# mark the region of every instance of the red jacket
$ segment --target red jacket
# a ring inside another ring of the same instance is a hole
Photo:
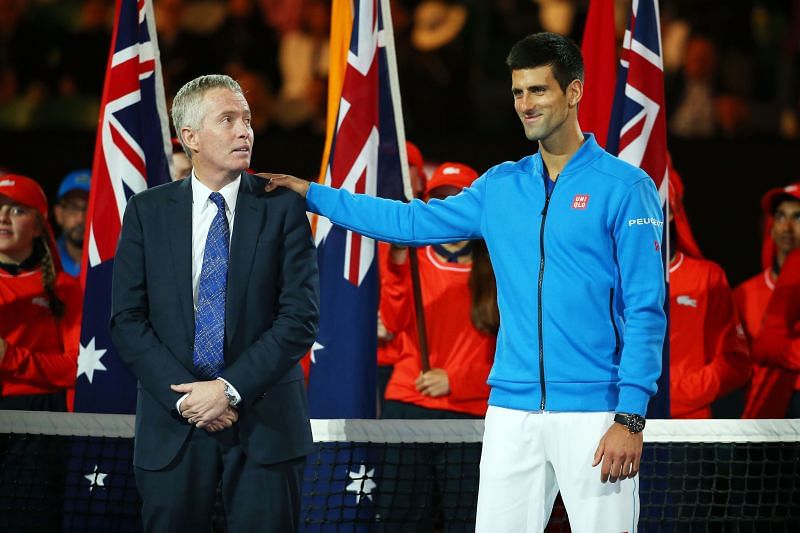
[[[697,259],[678,253],[670,269],[670,382],[671,416],[675,418],[710,418],[712,402],[731,391],[744,385],[750,377],[751,369],[746,339],[734,305],[732,293],[723,270],[715,263],[701,259]]]
[[[760,363],[772,367],[782,368],[794,373],[800,372],[800,250],[792,253],[787,257],[773,295],[766,310],[760,331],[754,341],[753,348],[754,359]]]
[[[377,360],[379,366],[393,366],[401,355],[401,340],[396,337],[394,332],[386,328],[388,333],[393,337],[387,340],[378,339]],[[391,247],[389,243],[382,242],[378,242],[379,270],[381,277],[381,284],[386,274],[388,266],[390,249]]]
[[[777,283],[764,315],[760,330],[754,340],[752,349],[754,360],[765,368],[766,377],[771,380],[757,389],[754,386],[754,395],[748,405],[755,415],[761,415],[773,418],[784,417],[793,391],[800,388],[800,333],[800,251],[795,251],[789,255],[784,263]]]
[[[431,368],[441,368],[447,372],[451,391],[448,395],[436,398],[420,394],[416,389],[415,382],[421,371],[420,355],[409,263],[398,265],[388,261],[382,277],[380,313],[388,330],[396,333],[400,353],[386,390],[385,399],[409,403],[432,409],[439,409],[485,416],[490,387],[486,383],[492,363],[496,337],[476,330],[471,321],[471,296],[467,285],[472,265],[442,262],[433,252],[431,246],[418,249],[420,276],[429,354]]]
[[[51,393],[66,389],[73,389],[76,379],[80,332],[82,298],[79,282],[74,278],[61,271],[56,278],[55,292],[65,305],[64,317],[58,319],[52,315],[43,286],[41,270],[23,272],[15,277],[0,269],[0,335],[7,343],[6,352],[0,364],[0,383],[3,397]]]
[[[755,349],[753,344],[760,333],[767,309],[775,287],[771,277],[771,269],[767,269],[739,285],[734,291],[735,301],[740,314],[743,318],[746,332],[749,339],[754,362],[752,379],[746,395],[743,418],[784,418],[797,379],[797,374],[784,368],[762,364],[764,360]]]

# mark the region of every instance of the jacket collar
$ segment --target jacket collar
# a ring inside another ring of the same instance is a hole
[[[583,133],[584,141],[566,165],[560,175],[558,179],[579,172],[600,157],[606,151],[597,144],[593,133]],[[544,164],[540,153],[537,152],[532,158],[533,172],[538,175],[544,175]]]

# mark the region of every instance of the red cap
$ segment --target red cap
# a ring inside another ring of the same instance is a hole
[[[800,181],[784,187],[780,187],[771,189],[765,193],[761,200],[761,206],[764,213],[764,233],[762,245],[762,267],[765,269],[771,268],[773,263],[776,250],[771,234],[773,223],[773,212],[777,206],[775,205],[777,200],[781,197],[786,196],[792,197],[800,201]]]
[[[5,196],[22,205],[35,208],[41,215],[44,221],[48,219],[48,204],[47,199],[43,191],[36,181],[30,178],[24,176],[12,174],[0,175],[0,195]]]
[[[477,178],[478,174],[475,170],[468,166],[463,164],[451,162],[446,162],[435,169],[426,185],[425,195],[428,196],[434,189],[444,186],[451,186],[460,189],[469,187]]]
[[[776,206],[775,201],[782,196],[790,196],[800,201],[800,183],[796,183],[783,187],[774,188],[770,190],[762,197],[761,204],[762,208],[766,214],[771,216]]]
[[[0,175],[0,195],[8,197],[13,201],[22,205],[34,208],[39,212],[44,222],[43,235],[50,252],[54,266],[57,272],[63,271],[52,229],[47,222],[48,214],[48,203],[44,192],[35,180],[24,176],[12,174]]]

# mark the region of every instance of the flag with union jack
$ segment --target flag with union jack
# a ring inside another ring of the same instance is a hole
[[[129,197],[151,186],[169,181],[171,149],[166,108],[151,0],[117,0],[115,22],[104,86],[95,149],[82,270],[84,302],[75,402],[75,411],[103,413],[134,413],[136,403],[136,380],[114,352],[109,331],[111,273],[123,214]],[[104,439],[85,437],[75,441],[71,447],[67,464],[65,504],[63,515],[63,531],[140,531],[140,502],[133,479],[132,462],[133,442],[129,439]]]
[[[136,401],[136,380],[114,352],[109,331],[111,272],[123,215],[129,197],[147,188],[170,180],[171,149],[167,114],[151,0],[117,0],[115,22],[101,105],[92,172],[93,178],[88,207],[86,235],[81,279],[84,287],[84,302],[75,404],[75,411],[106,413],[134,413]]]
[[[664,212],[664,220],[668,220],[668,176],[663,61],[658,0],[633,0],[628,27],[625,33],[617,78],[617,83],[606,148],[611,153],[633,165],[640,167],[653,179],[660,195]],[[658,381],[658,393],[649,403],[648,417],[669,418],[669,338],[667,334],[663,353],[662,374]],[[670,271],[667,267],[669,255],[668,224],[664,224],[665,234],[662,250],[665,260],[665,276]]]
[[[666,202],[667,186],[667,155],[663,63],[658,0],[633,0],[628,27],[625,33],[617,78],[616,91],[609,129],[607,149],[611,153],[630,163],[643,169],[654,181],[662,199],[662,204]]]
[[[341,79],[340,95],[335,101],[337,111],[322,181],[327,185],[369,195],[400,199],[405,197],[406,158],[388,3],[377,0],[360,0],[352,3],[352,11],[349,15],[350,1],[334,1],[332,21],[350,25],[349,39],[342,76],[332,73],[331,80]],[[309,377],[309,398],[311,418],[374,418],[376,414],[376,329],[378,282],[376,245],[373,240],[333,225],[321,216],[316,223],[315,238],[318,248],[321,283],[321,314],[318,338],[312,350]],[[332,41],[332,56],[336,44]]]
[[[410,197],[404,134],[388,0],[334,0],[332,7],[331,68],[329,80],[329,134],[320,181],[329,186],[386,198],[403,199]],[[326,218],[316,219],[315,233],[320,271],[321,311],[318,338],[311,351],[308,392],[311,418],[375,418],[377,405],[376,390],[377,308],[379,288],[376,245],[373,240],[331,224]],[[353,531],[374,529],[374,507],[379,487],[377,465],[367,449],[323,444],[308,462],[315,469],[306,475],[303,507],[304,525],[314,531],[338,529],[344,523]]]

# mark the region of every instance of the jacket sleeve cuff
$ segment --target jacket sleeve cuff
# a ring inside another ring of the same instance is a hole
[[[181,406],[182,402],[190,395],[190,393],[186,393],[180,397],[176,402],[176,410],[178,414],[178,415],[182,417],[182,413]]]
[[[634,414],[645,416],[650,397],[645,391],[636,387],[628,386],[622,386],[620,390],[617,407],[615,411],[619,413]]]
[[[319,196],[322,195],[324,201],[324,189],[329,187],[321,185],[317,183],[311,182],[309,188],[306,193],[306,201],[308,210],[320,215],[319,199],[320,200]]]

